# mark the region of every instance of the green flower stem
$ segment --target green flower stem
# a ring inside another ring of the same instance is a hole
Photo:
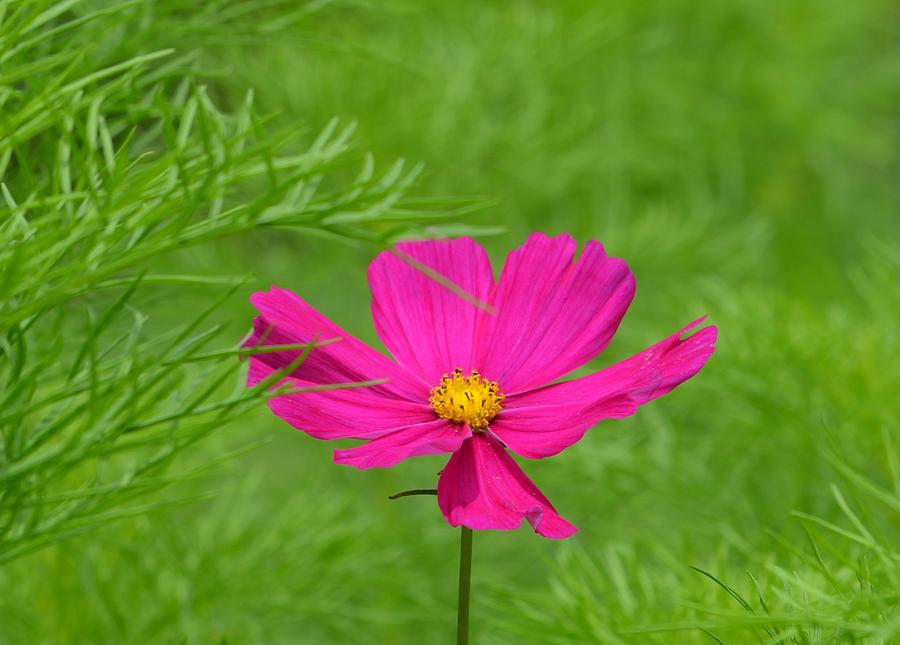
[[[471,569],[473,531],[463,525],[461,529],[461,538],[458,599],[457,645],[467,645],[469,641],[468,637]]]
[[[468,636],[471,568],[473,531],[463,525],[461,529],[460,564],[459,569],[458,598],[457,645],[467,645],[469,641]],[[429,495],[437,495],[436,489],[412,489],[391,495],[388,499],[395,500],[406,496]]]

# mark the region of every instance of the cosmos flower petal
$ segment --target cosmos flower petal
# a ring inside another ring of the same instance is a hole
[[[623,260],[607,256],[602,245],[594,241],[588,242],[577,261],[573,261],[577,247],[576,241],[567,234],[552,238],[536,232],[524,244],[509,255],[498,282],[492,302],[497,315],[486,317],[479,334],[476,353],[478,367],[487,377],[500,383],[505,394],[513,394],[544,385],[587,363],[605,348],[613,336],[634,296],[635,284],[633,276]]]
[[[528,478],[518,465],[498,442],[485,433],[478,433],[465,441],[441,473],[438,484],[438,503],[447,521],[453,526],[463,525],[476,530],[490,529],[511,530],[519,527],[523,519],[527,520],[537,533],[545,537],[559,539],[569,537],[577,531],[576,527],[560,517],[549,501]]]
[[[687,338],[681,337],[702,322],[703,317],[678,332],[634,356],[591,375],[506,398],[503,411],[491,424],[492,431],[513,452],[528,458],[541,458],[554,455],[580,440],[586,431],[604,419],[625,417],[634,413],[639,406],[667,393],[696,374],[714,351],[717,334],[717,327],[706,326]]]
[[[390,433],[401,427],[429,422],[435,419],[429,405],[380,395],[371,387],[351,387],[340,389],[322,389],[324,385],[290,377],[280,379],[273,387],[288,387],[292,393],[273,397],[269,402],[270,409],[279,417],[293,426],[316,438],[326,440],[346,438],[373,439]],[[272,368],[254,358],[251,362],[250,370],[251,378],[258,382],[273,372]]]
[[[390,467],[410,457],[451,452],[455,452],[471,433],[468,427],[450,422],[445,418],[398,429],[366,443],[349,449],[334,450],[334,463],[349,465],[362,469],[377,467]]]
[[[412,375],[385,356],[343,330],[291,292],[274,286],[267,292],[256,292],[251,297],[251,301],[261,314],[254,320],[254,331],[250,339],[245,342],[245,347],[309,343],[315,341],[336,341],[312,350],[291,376],[310,382],[324,384],[359,382],[387,378],[387,382],[374,388],[388,395],[418,402],[426,400],[431,385]],[[275,369],[285,369],[302,353],[298,350],[255,354],[253,358]]]
[[[468,237],[451,240],[437,240],[397,244],[396,252],[386,251],[377,256],[370,266],[368,274],[373,297],[372,314],[376,330],[382,341],[400,365],[422,377],[433,386],[442,375],[459,366],[467,372],[472,369],[472,353],[477,321],[485,311],[476,304],[488,301],[494,283],[491,265],[483,248]]]

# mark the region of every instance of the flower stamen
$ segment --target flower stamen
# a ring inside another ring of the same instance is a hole
[[[456,368],[451,375],[444,375],[437,386],[430,391],[429,403],[434,411],[441,417],[457,423],[466,423],[475,433],[486,430],[490,422],[501,410],[501,402],[505,396],[499,391],[498,383],[483,379],[477,371],[473,371],[469,376],[464,376],[461,368]]]

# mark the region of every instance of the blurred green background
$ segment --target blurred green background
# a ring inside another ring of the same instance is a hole
[[[103,20],[119,29],[118,50],[133,55],[166,47],[191,54],[190,70],[224,111],[237,111],[248,88],[270,128],[301,125],[314,134],[334,116],[357,122],[352,154],[370,151],[382,167],[401,157],[425,167],[411,193],[441,212],[465,199],[478,208],[450,220],[479,230],[498,270],[505,255],[535,229],[601,241],[636,272],[638,294],[615,340],[593,369],[633,354],[704,313],[721,329],[718,350],[700,376],[626,420],[604,422],[575,447],[552,459],[524,464],[528,473],[580,533],[564,543],[544,540],[528,530],[475,534],[472,625],[474,643],[745,643],[890,642],[900,634],[900,472],[898,464],[900,264],[900,125],[900,10],[895,2],[638,0],[492,3],[442,2],[193,3],[139,2]],[[189,468],[250,445],[207,476],[153,493],[159,500],[212,496],[122,519],[18,558],[0,568],[0,642],[21,643],[447,643],[454,632],[458,533],[445,524],[432,498],[385,499],[401,489],[432,486],[445,457],[420,458],[386,471],[359,471],[331,464],[332,449],[273,418],[261,402],[181,453],[174,468]],[[253,274],[216,314],[227,340],[241,338],[251,322],[248,294],[274,283],[295,291],[350,332],[374,344],[365,269],[380,247],[279,229],[242,234],[151,259],[146,266],[209,275]],[[209,285],[141,293],[138,304],[155,334],[183,321],[224,294]],[[236,360],[232,384],[243,378]]]

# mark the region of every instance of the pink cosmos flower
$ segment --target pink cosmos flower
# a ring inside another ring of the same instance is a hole
[[[334,451],[334,462],[363,469],[392,466],[409,457],[447,452],[452,454],[438,481],[438,504],[449,524],[474,529],[515,529],[526,519],[540,536],[564,539],[577,531],[532,483],[509,453],[534,459],[552,456],[579,441],[586,431],[604,419],[626,417],[696,374],[714,351],[717,329],[709,325],[685,337],[703,318],[628,359],[585,377],[556,382],[600,354],[611,340],[635,293],[635,279],[623,260],[607,256],[600,242],[589,241],[576,261],[577,242],[567,234],[552,238],[537,232],[509,255],[497,281],[484,249],[470,238],[397,244],[398,253],[383,252],[371,263],[368,274],[372,295],[372,313],[377,334],[394,357],[394,361],[339,328],[295,294],[278,288],[252,294],[251,301],[259,312],[248,346],[302,343],[333,338],[341,340],[316,349],[283,381],[295,387],[385,379],[382,384],[361,388],[312,391],[277,396],[268,403],[275,414],[313,437],[326,440],[349,438],[365,440],[362,445]],[[297,350],[255,354],[250,360],[250,386],[297,360]]]

